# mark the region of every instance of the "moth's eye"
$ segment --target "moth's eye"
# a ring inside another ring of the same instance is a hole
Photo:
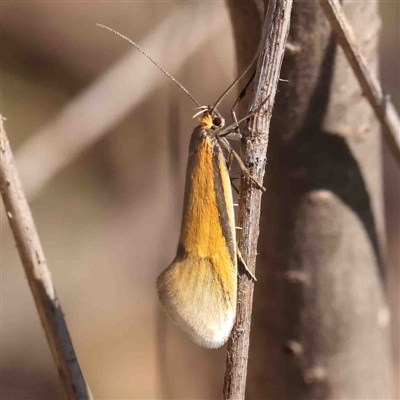
[[[213,121],[213,125],[217,127],[220,127],[222,124],[222,119],[219,117],[214,117],[212,123]]]

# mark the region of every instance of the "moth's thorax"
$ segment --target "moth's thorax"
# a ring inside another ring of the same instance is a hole
[[[208,128],[200,126],[197,126],[193,131],[190,142],[189,151],[189,155],[193,154],[199,151],[202,142],[208,142],[212,149],[217,142],[216,132]]]

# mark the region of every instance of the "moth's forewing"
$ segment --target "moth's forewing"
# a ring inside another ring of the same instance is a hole
[[[223,153],[213,132],[203,127],[196,127],[192,135],[189,152],[186,181],[184,206],[181,233],[176,257],[169,267],[160,275],[157,281],[158,295],[166,310],[175,321],[197,344],[209,348],[218,348],[227,341],[234,322],[236,311],[237,271],[236,244],[233,203],[230,180]]]

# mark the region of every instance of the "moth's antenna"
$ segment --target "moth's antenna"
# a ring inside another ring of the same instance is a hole
[[[225,97],[231,90],[247,73],[252,67],[257,59],[259,54],[259,49],[258,49],[251,62],[248,66],[242,73],[228,88],[220,97],[215,104],[212,109],[213,110],[217,108],[221,102]]]
[[[134,46],[160,70],[178,86],[189,96],[196,105],[200,107],[200,105],[187,89],[170,74],[151,58],[149,54],[144,50],[136,43],[128,37],[109,27],[99,23],[96,23],[96,26],[107,30],[124,39]]]

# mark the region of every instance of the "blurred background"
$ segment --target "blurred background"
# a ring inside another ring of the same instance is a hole
[[[135,49],[125,41],[94,25],[102,22],[136,41],[183,84],[201,104],[212,104],[237,75],[232,29],[226,5],[221,2],[1,2],[1,112],[7,119],[5,127],[11,143],[82,369],[96,399],[216,398],[220,396],[224,372],[225,348],[212,351],[197,347],[169,321],[158,304],[154,280],[174,257],[179,234],[188,143],[193,126],[194,103]],[[55,399],[63,398],[57,376],[7,222],[2,212],[1,243],[1,343],[2,399]],[[394,360],[398,359],[399,324],[400,210],[400,184],[398,167],[383,145],[388,269],[388,294],[392,309]],[[399,2],[381,2],[382,27],[380,52],[382,84],[395,106],[399,108],[400,89]],[[219,110],[227,116],[237,93],[232,93]]]

